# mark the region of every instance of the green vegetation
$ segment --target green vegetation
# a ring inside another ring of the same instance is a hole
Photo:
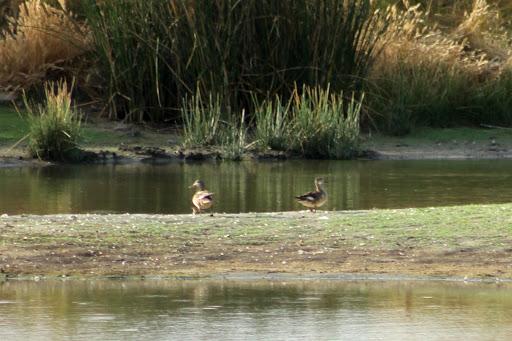
[[[217,145],[222,143],[224,139],[225,127],[223,127],[223,109],[218,94],[214,99],[212,94],[208,97],[208,102],[205,104],[201,96],[200,92],[189,101],[185,101],[183,105],[182,114],[184,125],[184,143],[188,146],[194,146],[198,145],[203,146]]]
[[[189,147],[202,146],[220,146],[224,159],[237,161],[241,160],[249,139],[249,129],[250,125],[245,121],[245,111],[243,111],[240,118],[232,114],[223,106],[219,95],[215,96],[209,95],[207,104],[205,104],[199,91],[196,96],[193,96],[191,100],[183,103],[182,113],[184,141],[184,145]]]
[[[413,1],[418,4],[407,8],[408,18],[402,27],[393,27],[389,32],[394,32],[393,36],[385,47],[365,85],[368,113],[366,126],[394,135],[405,135],[411,133],[417,127],[452,127],[460,125],[471,125],[490,124],[504,126],[512,125],[512,113],[509,96],[511,89],[510,44],[508,42],[510,35],[510,9],[498,2],[481,0],[472,1],[450,1],[441,3],[432,1]]]
[[[289,151],[308,157],[320,157],[336,159],[350,158],[357,149],[359,130],[359,119],[361,107],[361,103],[357,104],[353,97],[349,103],[345,104],[342,95],[331,94],[329,90],[315,89],[304,87],[301,92],[296,88],[291,98],[287,102],[277,95],[274,101],[267,100],[255,106],[255,140],[261,147]]]
[[[71,160],[75,159],[78,151],[78,143],[82,132],[80,127],[81,123],[82,115],[71,107],[71,95],[66,82],[61,82],[56,84],[52,83],[47,84],[45,88],[46,99],[44,105],[39,104],[37,105],[29,104],[26,96],[24,96],[24,102],[28,112],[27,119],[30,131],[29,136],[28,151],[32,156],[44,159],[63,160]]]
[[[260,103],[255,98],[254,103],[254,122],[246,122],[244,110],[240,118],[232,113],[221,104],[220,96],[210,96],[206,105],[199,94],[184,105],[182,112],[184,127],[184,143],[189,146],[202,146],[219,145],[223,147],[224,156],[228,159],[240,160],[246,147],[253,144],[262,149],[271,149],[292,152],[300,156],[339,159],[350,158],[357,149],[359,129],[359,117],[362,103],[357,104],[353,97],[349,103],[345,104],[342,95],[331,94],[328,87],[326,91],[320,88],[312,89],[304,86],[300,91],[296,88],[284,106],[282,97],[276,96],[274,101],[266,100]],[[249,131],[254,125],[254,132]]]
[[[240,115],[243,109],[251,113],[252,96],[290,96],[295,84],[326,88],[329,84],[335,92],[359,90],[379,47],[378,43],[386,29],[385,12],[374,12],[375,8],[370,1],[307,0],[293,1],[272,1],[262,0],[206,2],[183,0],[149,0],[124,2],[96,0],[80,0],[81,14],[86,18],[94,46],[94,58],[99,77],[109,93],[107,100],[112,117],[125,117],[133,122],[148,119],[155,121],[178,119],[176,108],[182,107],[184,98],[212,93],[218,94],[222,105]]]
[[[6,107],[0,107],[0,143],[5,144],[14,144],[28,134],[29,129],[27,121],[22,119],[14,109]]]
[[[107,1],[103,0],[27,1],[20,7],[13,6],[14,20],[0,20],[4,31],[0,33],[0,65],[6,65],[0,72],[0,90],[10,92],[38,90],[46,79],[75,78],[80,100],[102,103],[109,118],[136,122],[149,121],[185,125],[187,145],[215,145],[237,160],[249,145],[296,152],[311,157],[346,158],[357,144],[347,131],[337,135],[339,112],[315,117],[311,110],[294,108],[286,99],[309,97],[312,90],[336,95],[343,104],[343,117],[350,117],[350,102],[359,114],[359,126],[365,131],[375,131],[398,136],[410,134],[420,127],[449,127],[488,124],[506,127],[512,126],[512,70],[510,41],[512,10],[508,2],[493,0],[404,1],[322,0],[278,1],[262,0],[202,2],[186,0]],[[298,125],[310,121],[326,126]],[[332,146],[327,145],[326,139],[335,140]],[[328,106],[336,106],[330,97]]]
[[[0,146],[11,147],[21,141],[20,145],[24,145],[25,140],[22,139],[29,134],[29,125],[25,111],[23,109],[21,115],[13,108],[6,106],[0,106]],[[81,142],[89,146],[116,146],[123,142],[133,141],[133,137],[123,136],[116,132],[97,126],[86,121],[81,123]]]

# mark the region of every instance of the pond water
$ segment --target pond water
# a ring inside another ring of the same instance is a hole
[[[496,284],[445,282],[327,280],[142,280],[30,281],[13,280],[0,282],[0,327],[2,340],[233,340],[509,340],[512,335],[512,284],[502,283]]]
[[[216,200],[214,211],[231,213],[300,210],[304,208],[293,200],[294,196],[300,195],[314,189],[313,179],[319,175],[330,181],[325,187],[329,195],[329,202],[322,208],[329,210],[344,210],[384,208],[422,207],[448,205],[509,202],[512,185],[512,160],[452,160],[390,161],[307,161],[263,162],[180,163],[161,165],[148,165],[140,164],[99,166],[95,165],[61,166],[38,168],[0,168],[0,212],[10,214],[92,213],[96,212],[129,213],[191,213],[190,199],[195,190],[187,188],[198,178],[203,179],[210,191],[215,192]]]

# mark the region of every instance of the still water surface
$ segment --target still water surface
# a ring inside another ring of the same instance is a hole
[[[261,340],[510,340],[512,333],[512,284],[457,283],[453,282],[313,280],[235,280],[181,281],[177,280],[119,281],[11,281],[0,282],[0,331],[2,340]]]
[[[329,201],[324,208],[330,210],[419,207],[448,205],[509,202],[512,185],[512,160],[423,160],[419,161],[312,161],[209,163],[180,163],[163,165],[69,166],[30,168],[0,169],[0,213],[16,214],[33,213],[40,214],[101,212],[130,213],[191,213],[190,200],[194,190],[187,188],[198,178],[204,179],[209,190],[216,193],[215,211],[233,213],[295,210],[304,209],[292,198],[314,189],[313,179],[318,176],[324,176],[329,182],[325,187],[329,194]]]

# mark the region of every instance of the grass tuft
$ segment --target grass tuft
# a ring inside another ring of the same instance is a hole
[[[208,102],[205,103],[199,90],[190,100],[185,99],[183,102],[183,107],[181,111],[184,125],[184,145],[189,146],[208,146],[221,144],[223,139],[222,121],[222,107],[219,94],[215,96],[211,94],[208,97]]]
[[[27,119],[29,126],[29,136],[28,151],[31,156],[43,159],[60,160],[72,160],[77,157],[78,151],[77,144],[81,136],[81,121],[82,115],[74,110],[71,106],[71,95],[66,81],[61,81],[56,83],[47,83],[45,87],[45,93],[46,97],[44,105],[38,104],[29,104],[25,93],[23,97],[28,114]]]

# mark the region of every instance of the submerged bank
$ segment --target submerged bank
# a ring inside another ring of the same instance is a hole
[[[139,214],[106,215],[94,214],[72,215],[26,215],[1,217],[0,271],[1,277],[61,277],[84,278],[127,277],[208,277],[250,274],[260,276],[279,275],[304,277],[329,276],[357,276],[421,278],[512,279],[511,220],[509,214],[512,204],[426,208],[416,209],[355,211],[291,212],[201,215],[161,215]]]

